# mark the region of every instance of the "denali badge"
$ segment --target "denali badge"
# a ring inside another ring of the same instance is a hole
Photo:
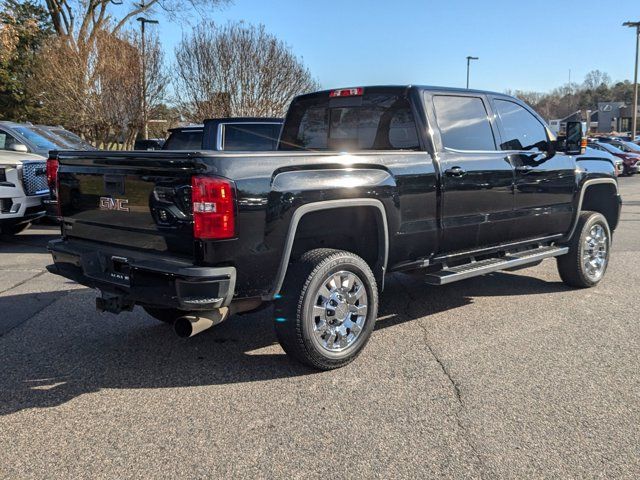
[[[108,197],[100,197],[100,206],[99,204],[101,210],[112,210],[128,212],[130,211],[128,204],[129,201],[126,199],[116,199]]]

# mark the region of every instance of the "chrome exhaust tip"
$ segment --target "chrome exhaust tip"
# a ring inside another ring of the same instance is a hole
[[[195,312],[191,314],[180,317],[174,323],[174,330],[177,335],[182,338],[190,338],[220,323],[226,319],[229,313],[229,309],[223,306],[222,308],[215,310],[203,312]]]

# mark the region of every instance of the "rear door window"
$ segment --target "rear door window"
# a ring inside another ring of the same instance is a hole
[[[493,101],[501,123],[503,136],[502,150],[536,150],[545,151],[548,147],[548,140],[545,128],[541,122],[532,114],[524,108],[516,103],[506,100],[497,99]]]
[[[365,150],[420,150],[416,125],[409,101],[406,96],[392,93],[366,93],[362,96],[334,99],[314,97],[297,101],[292,107],[285,124],[279,148],[283,150],[333,150],[342,151]]]
[[[433,97],[437,123],[441,134],[443,146],[450,149],[473,151],[492,151],[496,149],[493,132],[483,100],[479,97],[440,95]]]

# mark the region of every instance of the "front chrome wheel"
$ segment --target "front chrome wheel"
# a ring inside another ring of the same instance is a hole
[[[595,223],[590,229],[583,242],[582,259],[586,276],[593,281],[598,281],[603,275],[606,269],[608,257],[609,240],[605,229],[601,224]]]
[[[606,271],[611,250],[612,235],[606,219],[600,212],[582,211],[579,215],[572,238],[566,245],[570,248],[567,254],[558,257],[557,262],[559,274],[566,285],[581,288],[588,288],[597,285],[604,277]]]
[[[322,348],[333,353],[344,351],[353,345],[357,340],[364,327],[366,321],[368,309],[368,297],[364,283],[355,273],[347,271],[341,271],[328,275],[317,290],[311,316],[313,320],[313,339]]]

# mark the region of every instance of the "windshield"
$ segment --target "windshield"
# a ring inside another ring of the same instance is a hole
[[[622,154],[625,152],[613,145],[605,143],[599,143],[597,145],[609,152],[613,154]]]
[[[169,137],[162,147],[162,150],[185,150],[194,151],[202,149],[203,133],[203,129],[198,130],[180,130],[172,131]]]
[[[47,150],[63,149],[67,147],[59,140],[56,142],[52,137],[45,134],[34,127],[17,126],[12,128],[28,140],[35,145],[37,149],[49,149]]]
[[[287,116],[279,146],[279,150],[336,150],[340,151],[361,150],[419,150],[417,130],[409,101],[405,95],[394,92],[378,92],[349,97],[331,98],[327,92],[298,100],[292,106]]]
[[[48,131],[55,135],[63,141],[73,149],[82,150],[92,150],[95,148],[90,144],[77,135],[69,131],[62,128],[52,128]]]
[[[640,153],[640,146],[637,145],[631,142],[617,142],[613,145],[621,150],[628,153]]]

